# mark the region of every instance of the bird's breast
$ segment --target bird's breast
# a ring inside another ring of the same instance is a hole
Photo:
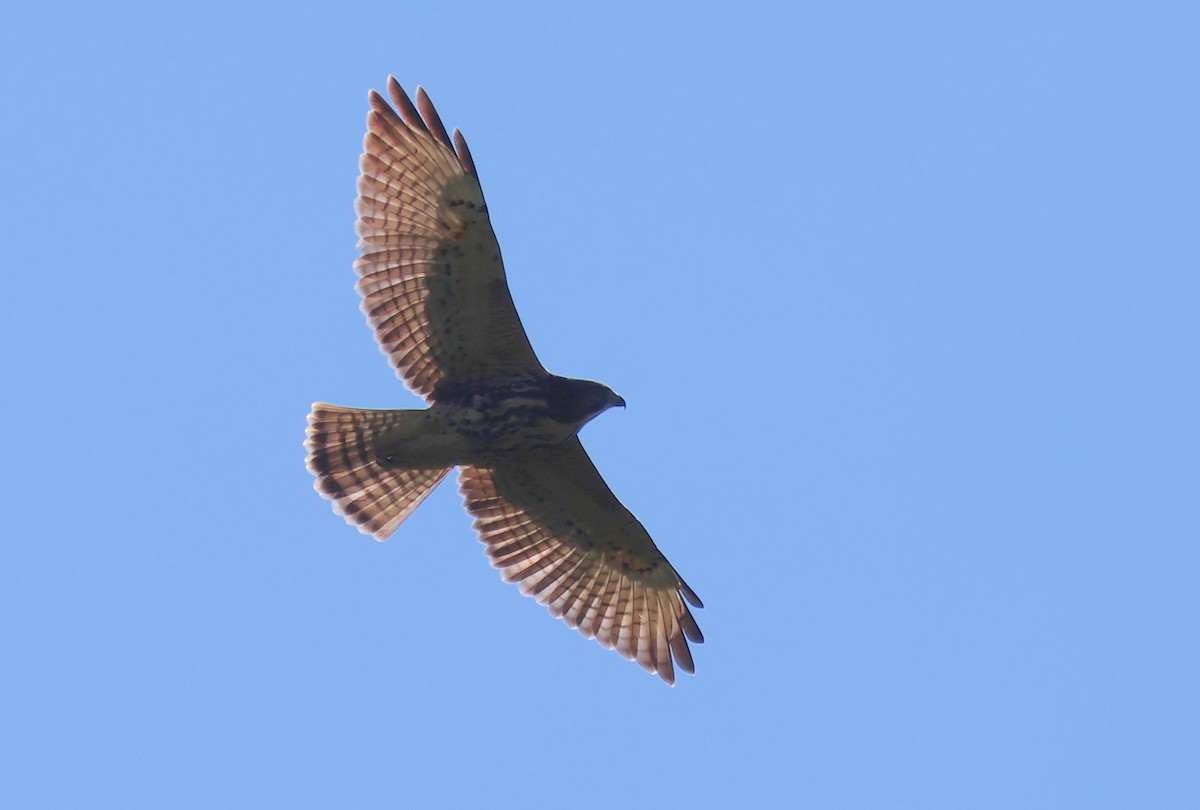
[[[578,431],[578,425],[566,424],[554,419],[550,403],[531,385],[513,385],[476,391],[444,405],[446,426],[461,436],[481,456],[529,452],[558,445]]]

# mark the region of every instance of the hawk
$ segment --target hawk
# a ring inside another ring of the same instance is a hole
[[[703,607],[699,599],[657,548],[640,522],[615,498],[576,437],[587,421],[625,401],[601,383],[552,375],[537,360],[514,306],[474,163],[461,133],[449,134],[424,90],[418,86],[415,105],[391,76],[387,89],[395,107],[371,90],[356,204],[360,257],[355,263],[364,314],[397,375],[431,406],[423,410],[368,410],[315,403],[307,420],[307,468],[316,476],[315,487],[351,525],[381,541],[389,537],[455,466],[466,509],[494,567],[568,625],[674,684],[675,668],[695,672],[688,641],[704,641],[688,605]]]

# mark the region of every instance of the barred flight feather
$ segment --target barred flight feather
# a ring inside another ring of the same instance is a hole
[[[528,342],[507,291],[502,262],[470,154],[460,133],[450,136],[424,90],[418,87],[416,106],[392,78],[387,86],[394,108],[380,95],[372,91],[355,205],[361,255],[355,264],[364,313],[391,365],[415,393],[431,401],[438,383],[447,378],[470,378],[484,368],[545,373]],[[470,278],[470,285],[454,283],[461,278]],[[501,334],[505,340],[487,339]]]
[[[514,583],[568,625],[673,684],[676,667],[685,672],[695,672],[688,641],[703,642],[687,605],[695,596],[653,544],[639,523],[610,494],[597,473],[594,482],[587,471],[592,468],[576,438],[570,440],[563,447],[529,459],[506,461],[492,468],[465,466],[460,469],[459,482],[464,501],[493,566],[500,570],[502,580]],[[637,564],[615,564],[633,558]]]

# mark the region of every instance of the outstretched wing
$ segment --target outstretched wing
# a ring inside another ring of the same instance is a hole
[[[612,494],[576,437],[558,447],[492,468],[462,467],[459,479],[464,501],[494,567],[500,568],[503,580],[513,582],[573,628],[657,674],[669,684],[674,684],[674,663],[689,674],[695,669],[687,641],[703,642],[702,635],[684,599],[699,608],[702,603],[657,548],[642,525]]]
[[[364,313],[391,365],[413,391],[431,401],[439,381],[467,382],[492,373],[510,371],[523,374],[544,372],[524,332],[509,292],[497,241],[492,229],[473,161],[461,134],[456,129],[451,139],[424,90],[418,87],[416,108],[394,78],[388,77],[388,91],[399,112],[372,90],[358,186],[357,226],[362,254],[355,264]]]

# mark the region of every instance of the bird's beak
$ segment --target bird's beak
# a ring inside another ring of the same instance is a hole
[[[614,393],[613,392],[611,406],[617,407],[626,408],[626,403],[624,399],[620,396]]]

